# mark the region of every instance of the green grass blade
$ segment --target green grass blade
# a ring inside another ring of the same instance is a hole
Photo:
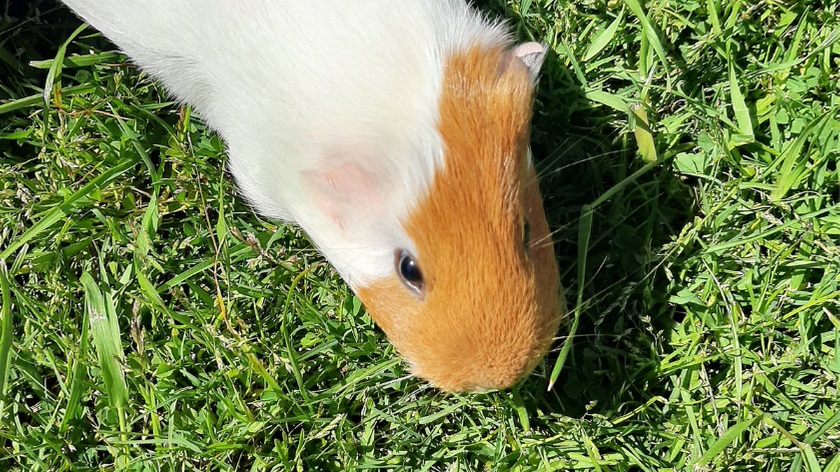
[[[6,395],[6,386],[11,368],[13,332],[13,320],[11,292],[7,268],[4,260],[0,259],[0,400],[4,399]],[[0,418],[2,418],[2,411],[0,411]]]
[[[734,62],[730,60],[729,65],[729,80],[730,94],[732,102],[732,106],[739,132],[744,136],[748,138],[748,142],[752,142],[755,138],[751,116],[743,95],[741,91],[741,86],[736,73]]]
[[[713,33],[718,36],[722,36],[723,32],[721,27],[720,16],[718,12],[718,3],[714,0],[707,0],[706,3],[709,19],[711,23]]]
[[[806,444],[801,447],[801,454],[804,459],[805,468],[807,472],[822,472],[819,462],[817,458],[811,445]]]
[[[590,60],[596,56],[608,45],[612,42],[619,27],[622,23],[624,15],[624,10],[622,10],[609,26],[597,34],[584,55],[583,60],[585,62]]]
[[[631,122],[634,128],[634,136],[638,147],[639,153],[644,161],[648,163],[657,161],[657,153],[645,106],[640,103],[636,103],[630,106],[630,112]]]
[[[833,458],[823,470],[823,472],[840,472],[840,454],[839,454]]]
[[[833,428],[836,424],[840,423],[840,409],[830,416],[815,432],[807,436],[804,442],[808,444],[814,444],[815,441],[821,437],[827,432]]]
[[[54,83],[57,77],[60,77],[61,71],[63,65],[67,47],[79,34],[87,28],[87,24],[82,24],[61,44],[56,53],[54,60],[50,66],[46,80],[44,89],[42,93],[42,97],[46,107],[49,108],[50,97],[51,95]]]
[[[82,68],[97,65],[117,62],[122,58],[122,54],[115,52],[101,52],[63,58],[62,69],[75,68]],[[36,61],[30,61],[29,65],[37,69],[52,69],[58,58]]]
[[[153,285],[141,271],[141,265],[136,262],[135,267],[137,281],[143,295],[150,304],[162,313],[172,316],[174,315],[173,311],[168,306]]]
[[[625,3],[639,20],[643,28],[643,37],[650,43],[661,62],[663,67],[666,71],[666,79],[669,90],[671,86],[670,72],[668,74],[668,63],[664,48],[657,32],[648,19],[641,4],[636,0],[624,0]],[[640,73],[646,76],[650,71],[641,69]]]
[[[509,400],[516,412],[523,430],[528,432],[531,428],[529,414],[528,410],[522,398],[518,385],[516,385],[511,390],[512,397]]]
[[[762,419],[763,415],[756,415],[756,416],[738,423],[731,427],[717,440],[712,444],[709,448],[694,464],[695,467],[702,467],[707,465],[734,441],[742,435],[746,431],[756,424]]]
[[[578,236],[578,289],[573,321],[564,341],[560,352],[550,375],[547,390],[552,389],[564,365],[574,341],[575,335],[578,328],[583,306],[583,296],[585,281],[586,262],[591,234],[594,207],[586,204],[581,212]]]
[[[627,102],[620,96],[600,90],[587,90],[585,93],[586,99],[597,102],[622,113],[626,113],[629,109]]]
[[[805,170],[808,163],[808,156],[802,156],[802,150],[808,142],[821,133],[824,127],[833,116],[840,111],[835,109],[824,113],[824,114],[808,123],[799,136],[786,146],[779,158],[781,165],[779,172],[779,176],[771,193],[771,200],[778,203],[800,180]]]
[[[85,271],[80,280],[84,287],[85,293],[85,306],[88,316],[93,341],[93,345],[97,355],[105,392],[108,397],[109,405],[119,409],[125,408],[128,394],[123,371],[121,365],[124,360],[120,334],[112,304],[108,302],[107,298],[89,273]]]
[[[13,100],[0,104],[0,115],[1,115],[21,110],[39,105],[43,103],[43,93],[36,94]],[[66,97],[72,95],[89,93],[97,89],[97,86],[88,84],[78,85],[65,88],[62,89],[62,95]]]

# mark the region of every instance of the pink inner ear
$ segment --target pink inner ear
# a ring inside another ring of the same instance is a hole
[[[522,58],[523,56],[536,55],[540,55],[544,54],[546,50],[543,45],[535,42],[527,42],[529,43],[524,43],[517,46],[513,49],[515,56]]]
[[[502,73],[508,69],[512,64],[517,63],[525,66],[532,80],[535,80],[542,65],[546,52],[546,48],[541,44],[534,42],[526,42],[518,45],[507,53],[503,61],[500,72]]]
[[[337,157],[324,160],[325,168],[303,171],[302,176],[310,192],[314,209],[333,222],[344,232],[351,225],[367,225],[376,223],[370,220],[375,219],[384,212],[385,204],[383,197],[383,188],[387,187],[387,183],[379,172],[367,170],[362,160],[349,162],[345,158]]]
[[[321,172],[320,177],[336,197],[340,198],[344,196],[351,198],[361,196],[373,186],[373,176],[357,164],[351,163],[343,163],[337,167]]]

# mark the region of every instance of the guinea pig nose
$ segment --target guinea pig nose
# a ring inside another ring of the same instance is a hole
[[[533,368],[533,363],[526,361],[517,364],[513,364],[490,366],[475,371],[470,387],[465,390],[474,393],[484,393],[508,389],[519,382],[523,378],[529,374]]]
[[[506,390],[519,382],[522,377],[512,377],[503,381],[480,382],[477,386],[467,389],[471,393],[487,393]]]

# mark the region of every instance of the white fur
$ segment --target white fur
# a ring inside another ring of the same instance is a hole
[[[500,25],[487,22],[462,0],[64,0],[73,10],[112,41],[146,71],[158,79],[179,99],[191,104],[229,146],[230,167],[242,192],[262,214],[298,223],[354,288],[394,272],[394,250],[414,247],[400,224],[408,211],[425,193],[436,169],[443,165],[441,143],[436,127],[443,62],[452,51],[477,43],[502,44],[508,40]]]

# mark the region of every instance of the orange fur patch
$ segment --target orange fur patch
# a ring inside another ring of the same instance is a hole
[[[438,127],[445,147],[444,167],[437,172],[428,195],[407,218],[405,228],[417,247],[416,259],[425,278],[425,292],[420,299],[404,287],[396,275],[357,290],[372,316],[411,365],[413,373],[446,390],[505,389],[529,372],[547,351],[560,320],[562,300],[554,254],[533,168],[526,161],[533,89],[526,67],[503,49],[475,47],[450,58],[444,76]],[[531,247],[526,248],[523,243],[523,218],[529,221]]]

